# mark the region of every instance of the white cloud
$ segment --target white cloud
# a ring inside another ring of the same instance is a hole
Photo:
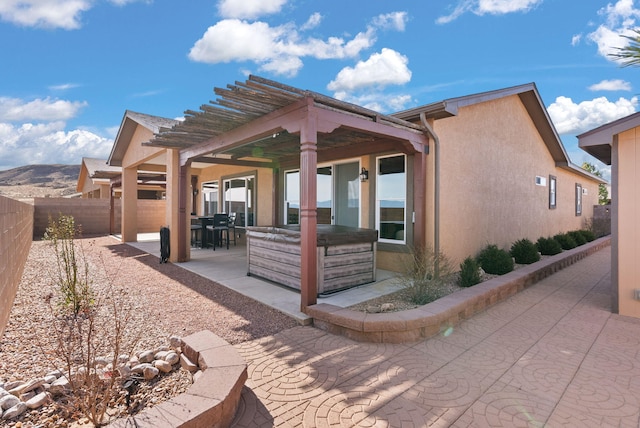
[[[598,26],[596,30],[587,35],[588,39],[597,44],[599,54],[610,61],[616,61],[618,60],[610,55],[617,53],[618,48],[623,48],[628,44],[628,40],[621,36],[634,36],[635,34],[632,30],[637,26],[636,20],[640,15],[640,9],[634,8],[634,0],[619,0],[614,4],[610,3],[599,11],[599,15],[603,16],[605,22]]]
[[[578,45],[582,39],[582,34],[578,34],[573,36],[571,41],[571,45],[574,46]]]
[[[49,89],[53,91],[64,91],[79,87],[80,86],[79,84],[69,83],[64,83],[66,84],[53,85],[49,86]]]
[[[92,7],[92,0],[2,0],[0,3],[0,18],[5,21],[20,25],[29,27],[60,28],[69,30],[80,28],[80,14],[88,10]]]
[[[6,123],[0,123],[0,157],[6,164],[0,165],[0,168],[9,168],[22,165],[33,164],[79,164],[81,157],[89,157],[106,158],[109,154],[114,140],[102,137],[85,130],[64,131],[65,123],[60,121],[40,124],[26,123],[16,126]]]
[[[221,0],[218,4],[218,10],[220,15],[225,18],[254,19],[258,18],[258,17],[279,12],[287,0]]]
[[[77,115],[80,109],[86,106],[86,102],[71,101],[52,99],[48,97],[43,99],[37,99],[30,101],[26,101],[16,98],[0,97],[0,121],[11,122],[16,122],[32,120],[47,121],[67,120]]]
[[[335,79],[328,84],[327,88],[332,91],[352,91],[372,86],[381,88],[390,85],[401,85],[410,81],[412,74],[407,65],[409,61],[407,57],[391,49],[383,48],[380,53],[376,53],[372,55],[365,61],[360,61],[353,67],[345,67],[338,74]]]
[[[555,102],[550,105],[547,110],[559,134],[578,134],[634,113],[638,104],[638,98],[634,97],[630,99],[620,98],[614,102],[609,101],[606,97],[601,97],[578,103],[573,102],[571,98],[561,96],[557,98]]]
[[[408,18],[407,12],[393,12],[388,14],[382,14],[377,17],[373,19],[373,25],[380,28],[387,29],[391,29],[402,32],[405,30],[406,23]]]
[[[544,0],[460,0],[458,4],[452,12],[448,15],[440,17],[435,21],[439,24],[445,24],[453,21],[466,12],[470,12],[481,16],[486,14],[497,15],[518,12],[527,12],[534,8]]]
[[[375,30],[371,27],[365,32],[358,33],[353,39],[347,41],[337,37],[331,37],[325,40],[314,38],[302,39],[294,25],[289,24],[273,27],[264,22],[250,22],[234,19],[223,20],[208,28],[203,37],[196,42],[189,52],[189,58],[194,61],[214,64],[219,63],[250,61],[260,65],[260,69],[283,75],[294,76],[303,65],[302,58],[306,56],[321,59],[339,59],[357,56],[362,50],[371,46],[375,41]]]
[[[307,30],[315,28],[320,24],[323,18],[322,14],[316,12],[316,13],[312,14],[307,21],[302,25],[300,29],[304,31],[305,30]]]
[[[632,88],[630,83],[626,81],[619,79],[615,79],[613,80],[604,80],[596,84],[589,86],[588,90],[595,91],[631,91]]]

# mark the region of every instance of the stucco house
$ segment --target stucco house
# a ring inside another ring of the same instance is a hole
[[[122,167],[122,234],[124,241],[136,240],[134,185],[140,170],[157,170],[166,174],[166,223],[171,231],[171,261],[187,261],[190,257],[190,216],[227,212],[238,213],[241,227],[299,224],[300,245],[299,268],[302,309],[316,302],[318,275],[317,233],[321,224],[331,224],[378,231],[374,258],[378,268],[398,270],[400,260],[411,248],[432,247],[457,262],[474,255],[488,243],[507,248],[516,239],[539,237],[584,228],[598,197],[597,185],[604,181],[572,164],[551,122],[534,83],[450,99],[390,115],[386,115],[311,91],[307,91],[251,75],[246,82],[215,89],[218,99],[196,110],[185,111],[185,121],[171,123],[168,119],[145,117],[153,123],[145,126],[128,111],[107,163]]]
[[[77,184],[77,192],[80,193],[82,198],[101,199],[108,199],[111,195],[111,179],[118,177],[121,173],[121,168],[108,165],[106,159],[100,159],[83,157]]]
[[[638,282],[640,275],[640,268],[637,255],[640,251],[640,231],[638,227],[638,218],[640,218],[640,208],[636,201],[640,193],[638,185],[638,176],[640,172],[640,112],[628,116],[591,130],[578,136],[578,142],[580,147],[604,163],[612,166],[611,206],[612,248],[612,306],[614,312],[629,316],[640,317],[640,286]]]

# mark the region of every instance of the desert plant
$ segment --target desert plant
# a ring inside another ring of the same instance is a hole
[[[564,233],[566,234],[558,234],[553,237],[553,239],[554,239],[559,243],[563,250],[569,250],[574,248],[577,247],[577,243],[575,241],[571,236],[571,235]]]
[[[596,238],[594,232],[590,230],[583,229],[579,231],[587,242],[591,242],[595,240]]]
[[[468,287],[472,286],[481,282],[481,277],[480,266],[476,260],[471,257],[467,257],[460,265],[460,274],[458,284],[462,287]]]
[[[536,262],[540,260],[540,254],[535,244],[527,239],[522,239],[513,243],[510,250],[510,255],[514,258],[516,263],[521,264],[530,264]]]
[[[554,255],[558,254],[562,252],[562,247],[558,241],[551,237],[541,237],[537,240],[536,244],[538,251],[543,255]]]
[[[441,278],[448,276],[453,272],[451,261],[442,253],[436,255],[432,248],[427,248],[421,249],[412,249],[405,261],[405,265],[402,273],[398,278],[399,282],[407,291],[409,299],[414,303],[420,305],[428,303],[446,295],[448,292],[443,285]]]
[[[513,270],[514,266],[513,260],[510,254],[506,251],[497,247],[496,245],[487,245],[478,255],[477,259],[485,273],[500,275],[507,273]]]
[[[80,230],[76,226],[73,216],[61,215],[56,221],[50,216],[44,239],[50,241],[54,249],[57,263],[54,278],[61,295],[61,306],[68,308],[76,318],[79,313],[90,310],[93,300],[93,293],[90,280],[88,264],[84,255],[82,247],[77,246],[75,239],[80,234]]]
[[[576,231],[571,231],[566,233],[573,238],[577,245],[578,246],[584,245],[587,242],[584,236],[579,230],[574,230]]]

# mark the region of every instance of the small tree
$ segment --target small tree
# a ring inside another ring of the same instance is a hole
[[[51,242],[55,252],[57,267],[54,279],[61,295],[61,305],[68,308],[76,318],[79,313],[89,311],[93,302],[93,293],[90,280],[88,264],[84,255],[82,247],[78,248],[75,241],[76,236],[80,235],[80,230],[76,228],[74,216],[60,215],[57,221],[50,216],[44,239]]]
[[[605,184],[599,184],[599,190],[598,201],[599,205],[607,205],[609,201],[609,196],[607,188]],[[597,176],[598,177],[602,178],[602,172],[598,170],[596,166],[588,162],[584,162],[581,168]]]
[[[445,277],[453,272],[452,265],[450,261],[443,253],[437,254],[430,248],[412,250],[405,262],[404,270],[399,278],[401,285],[407,289],[411,301],[416,304],[421,305],[431,302],[447,294],[447,290],[444,290],[441,278]]]

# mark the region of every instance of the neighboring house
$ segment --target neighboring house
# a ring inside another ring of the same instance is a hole
[[[77,192],[81,193],[81,198],[89,198],[106,199],[111,197],[111,179],[121,176],[121,168],[108,165],[106,159],[82,158],[82,162],[77,185]]]
[[[578,136],[578,142],[580,147],[604,163],[612,166],[612,182],[611,191],[612,215],[611,219],[612,233],[612,285],[613,311],[626,316],[640,317],[640,264],[637,259],[640,252],[640,230],[638,226],[640,211],[637,201],[640,195],[638,180],[640,173],[640,113],[636,113],[599,127]]]
[[[121,220],[122,228],[121,232],[124,242],[136,241],[138,231],[143,229],[142,225],[138,226],[138,199],[164,199],[167,188],[167,149],[148,147],[142,145],[151,139],[164,128],[170,128],[180,122],[174,120],[126,110],[107,162],[109,166],[120,169],[120,177],[111,181],[112,186],[121,192],[122,198]],[[162,224],[169,224],[167,217],[169,209]]]
[[[127,111],[108,164],[123,167],[123,240],[135,241],[135,227],[126,214],[135,208],[135,192],[130,192],[139,169],[162,165],[166,174],[167,224],[171,228],[171,260],[184,262],[190,258],[189,214],[208,215],[218,212],[235,212],[242,226],[263,226],[299,223],[301,232],[300,257],[301,309],[316,302],[318,263],[316,251],[316,225],[326,223],[378,230],[379,237],[376,256],[377,268],[396,270],[402,267],[401,259],[413,248],[435,247],[457,263],[491,243],[507,249],[514,240],[551,235],[585,227],[592,215],[592,206],[597,204],[599,179],[571,163],[550,120],[534,84],[446,100],[388,116],[322,95],[253,76],[247,82],[214,90],[220,98],[196,112],[188,111],[184,122],[160,125],[154,130],[138,115]]]

